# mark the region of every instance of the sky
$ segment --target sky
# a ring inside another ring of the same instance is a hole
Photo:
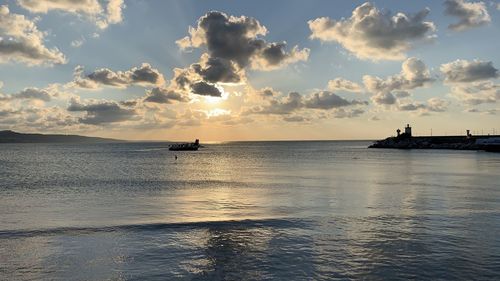
[[[500,1],[447,0],[443,1],[397,1],[255,0],[251,1],[199,0],[5,0],[0,2],[0,128],[24,132],[75,134],[135,140],[192,140],[199,137],[202,141],[379,139],[391,135],[410,122],[416,135],[457,135],[469,128],[473,134],[500,134],[500,82],[498,68],[500,64]]]

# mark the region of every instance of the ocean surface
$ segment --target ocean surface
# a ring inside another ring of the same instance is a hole
[[[0,280],[268,280],[397,279],[500,280],[500,154],[472,151],[367,149],[368,142],[241,142],[210,144],[198,152],[169,152],[167,143],[67,144],[0,144]]]

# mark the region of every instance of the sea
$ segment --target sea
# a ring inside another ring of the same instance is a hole
[[[232,142],[207,144],[197,152],[174,152],[168,150],[168,143],[50,144],[0,144],[0,280],[344,280],[348,279],[387,280],[500,280],[500,154],[476,151],[368,149],[369,141],[277,141],[273,142]]]

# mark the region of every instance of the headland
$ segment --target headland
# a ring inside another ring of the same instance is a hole
[[[42,134],[20,133],[9,130],[0,131],[0,143],[101,143],[120,142],[124,141],[114,139],[106,138],[92,137],[76,135],[49,134]]]

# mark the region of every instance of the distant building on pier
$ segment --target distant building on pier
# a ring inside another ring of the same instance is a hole
[[[407,125],[404,129],[404,133],[401,133],[401,129],[400,131],[399,127],[396,131],[397,133],[397,137],[400,138],[411,137],[412,135],[412,129],[408,123]]]

